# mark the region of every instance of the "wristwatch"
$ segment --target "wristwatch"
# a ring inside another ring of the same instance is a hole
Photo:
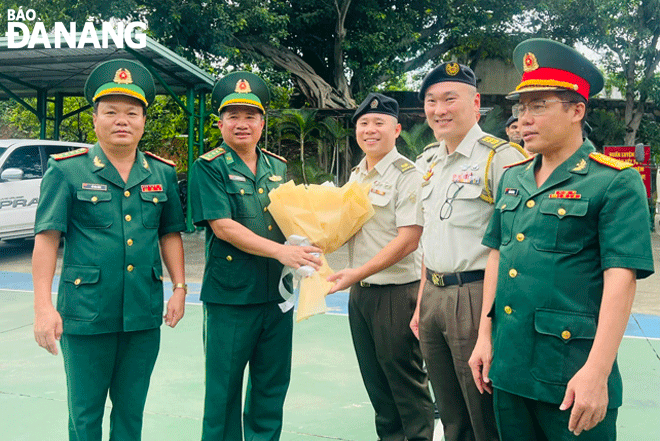
[[[188,289],[188,285],[184,283],[175,283],[177,284],[173,284],[173,291],[177,289],[178,288],[182,288],[184,291],[184,295],[187,294]]]

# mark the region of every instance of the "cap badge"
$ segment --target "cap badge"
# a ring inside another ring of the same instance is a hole
[[[375,99],[371,102],[370,106],[373,110],[374,109],[378,107],[378,101],[379,100]]]
[[[523,66],[524,72],[528,72],[533,71],[539,68],[540,67],[536,58],[534,54],[530,52],[526,53],[523,59]]]
[[[238,93],[251,93],[252,91],[250,85],[248,81],[244,79],[240,79],[237,83],[236,85],[235,92]]]
[[[132,84],[133,82],[131,74],[127,69],[121,68],[120,67],[115,74],[113,81],[114,82],[118,84]]]
[[[453,62],[446,65],[446,73],[451,76],[454,76],[458,74],[460,70],[460,65],[459,67],[458,63]]]

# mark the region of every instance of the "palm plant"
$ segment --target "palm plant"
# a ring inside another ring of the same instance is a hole
[[[325,129],[325,133],[330,140],[333,150],[329,173],[335,175],[334,182],[335,180],[335,185],[338,185],[339,175],[339,168],[338,161],[341,142],[351,135],[352,131],[343,126],[343,120],[333,117],[327,117],[320,123]],[[336,164],[337,168],[333,174],[333,171]],[[326,165],[326,173],[327,171],[327,163]]]
[[[424,147],[436,141],[432,131],[426,122],[414,125],[410,130],[402,130],[400,134],[400,139],[403,140],[403,144],[398,149],[400,153],[415,162],[416,157],[423,151]]]
[[[305,158],[305,144],[318,140],[318,133],[322,130],[322,126],[316,122],[316,110],[301,109],[299,110],[287,110],[283,112],[277,123],[281,125],[279,128],[282,134],[282,139],[287,139],[295,141],[299,143],[303,182],[307,185],[308,181],[306,173]]]

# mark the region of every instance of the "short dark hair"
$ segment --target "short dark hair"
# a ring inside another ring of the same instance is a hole
[[[99,103],[103,98],[98,98],[93,104],[93,113],[96,114],[97,114],[98,107]],[[136,101],[138,101],[140,103],[143,110],[143,115],[146,115],[147,108],[146,107],[141,101],[136,99]]]
[[[555,92],[558,98],[563,101],[567,101],[568,103],[563,104],[565,110],[568,110],[570,104],[575,103],[583,103],[585,107],[585,113],[581,122],[583,128],[586,121],[586,117],[588,108],[588,100],[578,93],[571,90],[566,90],[564,91],[559,91]]]

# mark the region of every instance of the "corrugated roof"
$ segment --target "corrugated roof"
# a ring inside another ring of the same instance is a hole
[[[3,36],[0,40],[0,84],[22,98],[36,97],[36,89],[46,89],[49,96],[59,92],[67,96],[83,96],[83,88],[88,75],[98,63],[117,58],[138,59],[143,57],[154,69],[175,93],[184,94],[189,87],[210,92],[215,79],[209,74],[147,36],[146,47],[139,49],[118,48],[111,39],[108,43],[108,48],[95,48],[90,42],[80,49],[67,47],[55,48],[54,40],[51,36],[51,48],[46,48],[43,44],[30,49],[26,47],[16,49],[8,47],[8,38]],[[156,80],[157,94],[166,93],[164,87]],[[0,87],[0,101],[11,97]]]

